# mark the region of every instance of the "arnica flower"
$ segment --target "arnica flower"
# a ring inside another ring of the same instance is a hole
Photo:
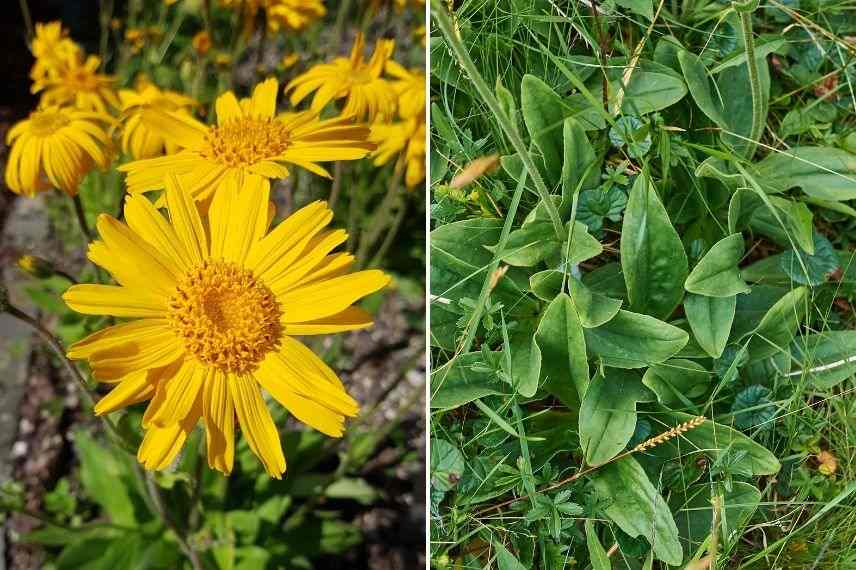
[[[371,126],[371,140],[378,142],[378,148],[373,154],[375,166],[379,166],[387,163],[395,156],[400,154],[399,168],[405,168],[405,183],[408,188],[417,187],[425,178],[426,125],[424,115],[389,124],[378,123]]]
[[[162,90],[150,83],[143,82],[134,90],[120,90],[119,95],[122,107],[122,134],[121,141],[122,151],[136,159],[145,159],[160,156],[165,153],[174,153],[181,149],[176,144],[168,141],[158,132],[150,128],[142,119],[143,112],[148,109],[180,113],[190,117],[190,111],[197,103],[191,98],[169,90]]]
[[[31,79],[36,80],[43,79],[50,71],[58,69],[66,57],[76,57],[82,52],[80,47],[68,37],[68,30],[64,29],[60,21],[35,24],[35,35],[33,39],[31,48],[35,61],[30,73]]]
[[[248,443],[271,476],[278,478],[287,469],[277,430],[262,394],[263,389],[299,420],[332,437],[342,436],[345,417],[356,416],[358,407],[334,372],[295,336],[328,334],[370,327],[371,315],[351,304],[387,285],[390,278],[378,269],[347,273],[354,256],[331,252],[347,239],[343,230],[325,230],[333,215],[323,202],[310,203],[269,231],[269,182],[254,178],[244,189],[230,183],[216,194],[207,215],[203,216],[175,176],[168,177],[166,185],[167,221],[144,196],[130,195],[125,208],[126,225],[105,214],[96,223],[102,240],[91,243],[88,258],[111,273],[119,285],[74,285],[62,296],[71,309],[87,314],[135,319],[102,330],[68,348],[69,358],[88,360],[97,380],[115,385],[94,409],[100,416],[141,401],[149,401],[143,420],[145,435],[137,457],[148,470],[167,468],[201,418],[206,428],[208,465],[228,475],[234,463],[235,417]]]
[[[396,62],[388,60],[386,67],[387,74],[394,78],[391,82],[398,99],[398,113],[401,118],[406,119],[412,118],[425,113],[426,75],[420,70],[408,70]]]
[[[111,117],[95,112],[52,106],[38,109],[30,114],[28,118],[14,125],[7,134],[7,144],[11,146],[5,172],[6,185],[15,193],[31,196],[54,187],[74,197],[82,180],[95,166],[106,169],[111,159],[108,130]]]
[[[204,56],[209,52],[212,44],[210,34],[206,30],[202,30],[193,36],[191,44],[193,48],[199,55]]]
[[[33,94],[42,93],[41,104],[45,106],[70,104],[81,109],[106,113],[109,107],[118,108],[120,104],[117,96],[113,89],[113,77],[97,73],[101,61],[98,56],[90,55],[84,60],[82,54],[70,54],[62,58],[61,64],[33,83],[31,90]]]
[[[326,9],[322,0],[220,0],[220,4],[227,8],[241,10],[244,23],[244,33],[250,35],[258,12],[262,7],[265,11],[267,28],[274,33],[283,29],[294,31],[300,31],[316,20],[326,15]]]
[[[183,150],[175,154],[157,158],[132,162],[120,167],[121,171],[128,172],[127,185],[129,193],[139,193],[163,188],[165,176],[170,173],[185,176],[186,185],[196,200],[206,200],[226,180],[234,180],[240,186],[246,177],[283,178],[290,174],[284,164],[295,164],[321,176],[330,177],[329,173],[316,163],[326,161],[353,160],[365,157],[376,146],[367,141],[369,130],[366,126],[353,124],[350,118],[319,120],[314,113],[306,112],[275,117],[278,82],[271,78],[256,86],[248,102],[242,105],[231,91],[216,99],[217,125],[208,126],[188,116],[151,109],[143,112],[143,122]]]
[[[267,27],[272,31],[277,32],[283,29],[294,31],[300,31],[316,20],[327,14],[322,0],[266,0]]]
[[[291,92],[290,100],[293,105],[297,105],[311,93],[315,92],[310,109],[319,113],[330,101],[347,98],[342,114],[373,121],[377,118],[393,118],[396,107],[396,96],[388,81],[381,77],[394,49],[394,40],[379,39],[370,60],[366,63],[363,58],[364,39],[361,33],[356,38],[349,58],[337,58],[330,63],[316,65],[290,82],[286,87],[286,93]]]

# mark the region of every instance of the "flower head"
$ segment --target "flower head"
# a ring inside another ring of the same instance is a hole
[[[426,127],[423,115],[401,121],[387,124],[379,123],[372,125],[370,138],[378,143],[378,148],[373,154],[375,165],[379,166],[388,163],[395,155],[400,155],[399,168],[405,168],[405,182],[408,188],[413,188],[422,182],[425,178]]]
[[[316,20],[327,14],[322,0],[266,0],[266,8],[267,28],[276,33],[282,29],[297,31],[301,30]]]
[[[101,240],[90,244],[89,259],[109,271],[120,285],[74,285],[62,296],[70,308],[82,313],[135,319],[100,331],[70,347],[69,358],[88,360],[96,379],[115,386],[95,407],[99,416],[141,401],[149,401],[143,420],[145,435],[137,457],[147,469],[163,469],[171,463],[200,419],[205,424],[209,466],[229,474],[234,460],[235,417],[251,448],[272,477],[280,477],[286,467],[278,433],[262,395],[262,388],[301,421],[334,438],[343,434],[344,417],[354,417],[359,409],[334,372],[295,336],[327,334],[370,327],[371,317],[352,303],[384,287],[390,278],[376,269],[348,274],[353,255],[331,252],[347,239],[344,230],[325,230],[333,215],[323,202],[310,203],[269,231],[269,183],[261,177],[250,180],[246,189],[230,183],[215,195],[207,215],[202,215],[177,178],[171,175],[166,184],[167,221],[143,195],[129,195],[125,209],[126,224],[104,214],[97,221]]]
[[[425,113],[426,75],[420,70],[408,70],[391,59],[386,65],[386,72],[395,79],[391,82],[398,99],[398,114],[403,119],[409,119]]]
[[[176,112],[189,117],[189,112],[196,103],[193,99],[173,91],[163,90],[150,83],[143,83],[134,90],[120,90],[119,95],[122,107],[122,151],[136,159],[143,159],[156,157],[164,154],[177,152],[179,148],[173,143],[168,142],[160,133],[150,128],[142,119],[143,112],[150,109],[158,110],[164,112]]]
[[[193,36],[192,41],[192,47],[198,54],[203,56],[207,54],[210,49],[212,44],[210,34],[206,30],[202,30]]]
[[[110,161],[110,141],[108,133],[109,116],[94,112],[54,106],[37,109],[28,118],[14,125],[7,134],[7,144],[11,146],[5,172],[6,185],[15,193],[31,196],[54,187],[60,189],[72,196],[77,194],[79,185],[88,172],[96,166],[106,168]]]
[[[43,77],[34,81],[31,90],[33,94],[42,93],[41,104],[45,106],[70,104],[82,109],[106,113],[109,107],[118,108],[120,104],[117,96],[113,89],[114,77],[96,73],[102,61],[98,56],[90,55],[84,60],[81,53],[65,55],[59,64]]]
[[[58,69],[67,57],[79,57],[82,52],[81,47],[68,37],[68,30],[63,28],[60,21],[53,22],[35,24],[35,36],[32,42],[32,53],[36,60],[31,70],[30,76],[34,81],[42,79],[51,71]]]
[[[129,192],[136,193],[163,188],[165,176],[172,173],[186,177],[187,187],[197,200],[208,199],[224,180],[236,180],[239,186],[246,177],[283,178],[290,174],[285,164],[293,164],[325,177],[331,177],[317,162],[360,159],[376,147],[367,140],[369,128],[353,124],[349,118],[319,120],[314,113],[307,112],[276,116],[277,81],[271,78],[258,85],[247,103],[242,105],[231,91],[216,100],[217,125],[207,126],[189,116],[152,109],[143,111],[142,120],[153,130],[184,150],[168,156],[133,162],[122,166],[119,170],[128,172],[127,184]]]
[[[315,91],[310,108],[317,113],[333,100],[346,98],[346,103],[342,111],[342,115],[373,121],[377,118],[392,118],[396,108],[396,95],[387,80],[381,77],[394,49],[394,40],[378,40],[373,55],[367,63],[363,58],[364,40],[362,34],[358,34],[349,58],[337,58],[330,63],[316,65],[290,82],[284,91],[291,92],[290,100],[293,105],[297,105],[311,93]]]

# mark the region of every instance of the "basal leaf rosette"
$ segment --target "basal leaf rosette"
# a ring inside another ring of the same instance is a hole
[[[309,204],[270,229],[268,181],[251,177],[243,188],[226,182],[203,215],[176,176],[167,177],[165,199],[169,215],[166,219],[143,195],[128,195],[124,223],[102,214],[97,225],[101,239],[90,244],[89,259],[111,273],[118,285],[85,284],[73,286],[62,296],[70,308],[81,313],[133,319],[101,330],[70,347],[68,357],[88,361],[97,380],[114,386],[96,405],[96,415],[106,414],[138,402],[149,401],[143,420],[145,435],[137,459],[148,469],[163,469],[172,462],[201,418],[206,429],[208,465],[226,474],[233,470],[236,418],[250,446],[271,476],[279,478],[287,468],[277,429],[262,395],[263,389],[301,421],[330,436],[342,436],[345,418],[357,415],[358,407],[334,372],[295,336],[337,333],[371,326],[371,315],[351,304],[389,284],[389,277],[377,269],[347,273],[354,258],[349,253],[332,252],[347,239],[345,231],[326,229],[333,216],[323,201]]]

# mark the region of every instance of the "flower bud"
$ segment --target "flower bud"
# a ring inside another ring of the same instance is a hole
[[[50,277],[55,274],[55,269],[52,263],[47,260],[37,256],[29,255],[23,255],[18,259],[17,264],[20,269],[26,273],[36,278],[41,279]]]

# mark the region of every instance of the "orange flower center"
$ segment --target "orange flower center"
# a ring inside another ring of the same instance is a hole
[[[282,331],[280,323],[281,309],[273,293],[249,271],[232,262],[222,261],[207,261],[186,274],[169,301],[169,320],[174,330],[184,341],[185,349],[203,363],[231,373],[244,373],[253,370],[269,352],[278,349]]]
[[[202,151],[203,157],[231,167],[249,166],[266,159],[272,159],[282,154],[290,145],[290,133],[287,128],[281,121],[274,119],[239,118],[211,128],[205,137],[205,146]]]
[[[60,112],[48,110],[49,111],[36,111],[31,114],[30,119],[31,130],[34,135],[45,137],[53,134],[70,123],[70,119]]]

